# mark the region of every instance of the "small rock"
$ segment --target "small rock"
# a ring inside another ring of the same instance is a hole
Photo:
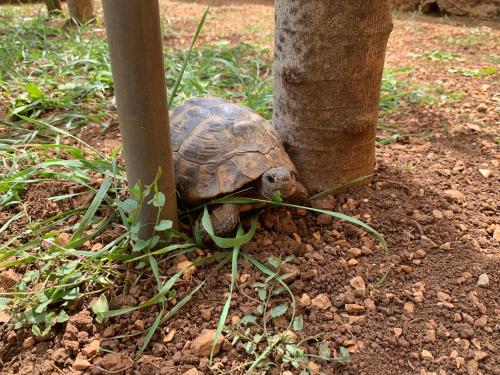
[[[440,247],[440,249],[447,251],[450,251],[451,249],[451,242],[445,242],[447,243],[443,243]]]
[[[182,374],[184,375],[198,375],[199,373],[199,371],[195,368],[191,368],[193,369],[187,370],[187,371]]]
[[[406,302],[405,304],[404,302],[404,308],[403,306],[404,312],[408,315],[409,315],[413,314],[414,310],[414,304],[410,302]]]
[[[72,366],[74,370],[79,371],[83,371],[87,369],[91,366],[91,363],[84,358],[80,357],[77,357],[74,361]]]
[[[420,245],[426,248],[430,249],[438,247],[438,246],[433,240],[428,237],[424,235],[423,234],[420,238]]]
[[[134,324],[137,328],[138,329],[142,331],[144,330],[145,326],[145,322],[143,320],[139,319],[135,321]]]
[[[500,241],[500,225],[496,225],[493,233],[493,237],[496,241]]]
[[[63,348],[58,348],[52,353],[51,358],[54,362],[58,363],[62,363],[63,362],[68,358],[68,354],[67,354],[65,349]]]
[[[236,315],[232,315],[234,316],[231,316],[230,320],[232,325],[236,325],[241,319],[240,316]]]
[[[436,210],[432,210],[432,212],[433,216],[437,219],[443,219],[444,217],[444,215],[442,211],[435,209]]]
[[[400,268],[404,273],[409,274],[413,271],[413,268],[407,265],[400,265]]]
[[[477,284],[478,286],[485,287],[489,286],[489,276],[486,274],[484,273],[479,276]]]
[[[467,362],[466,366],[468,374],[470,375],[474,375],[478,373],[478,361],[474,359]]]
[[[362,254],[362,250],[359,248],[350,248],[348,251],[351,255],[355,257],[355,258],[361,256]]]
[[[422,259],[426,257],[427,253],[423,250],[422,249],[418,249],[415,253],[417,257]]]
[[[98,358],[95,362],[96,365],[103,368],[109,372],[115,372],[117,373],[121,371],[125,368],[129,366],[131,360],[128,360],[119,353],[108,353],[101,358]]]
[[[435,331],[432,329],[428,330],[427,329],[424,339],[424,341],[429,342],[435,342],[436,340],[436,338]]]
[[[320,225],[329,225],[331,224],[333,220],[331,216],[329,215],[323,214],[319,214],[317,218],[317,224]]]
[[[185,270],[184,271],[181,277],[185,280],[190,280],[193,275],[196,271],[196,268],[192,262],[188,260],[184,260],[176,264],[176,270],[179,271]]]
[[[9,269],[4,271],[0,272],[0,290],[5,289],[3,290],[8,290],[20,281],[21,277],[13,270]]]
[[[479,362],[488,357],[488,353],[483,351],[475,351],[474,355],[474,359]]]
[[[437,297],[440,302],[445,302],[450,300],[451,298],[451,296],[446,293],[439,291],[437,293]]]
[[[345,304],[345,310],[349,313],[355,313],[353,314],[363,313],[365,310],[364,306],[357,304]]]
[[[444,195],[452,200],[458,201],[461,202],[465,201],[466,198],[464,194],[461,192],[455,189],[444,190]]]
[[[30,336],[31,337],[27,337],[23,342],[22,347],[26,349],[32,348],[36,343],[36,341],[34,337]]]
[[[372,299],[368,298],[364,300],[364,306],[369,310],[375,310],[376,308],[375,303]]]
[[[485,178],[489,178],[491,176],[492,172],[491,170],[487,169],[479,169],[479,173]]]
[[[166,343],[171,342],[173,339],[176,333],[176,331],[177,330],[173,329],[172,330],[168,332],[166,336],[163,338],[163,342]]]
[[[202,308],[204,309],[200,309],[200,314],[203,320],[208,321],[210,321],[212,317],[212,309],[210,308]]]
[[[395,327],[397,328],[393,328],[394,336],[395,334],[396,338],[399,338],[401,335],[403,330],[401,329],[403,328],[399,328]]]
[[[432,353],[424,349],[421,353],[421,357],[423,360],[427,360],[431,361],[434,360]]]
[[[212,346],[213,341],[216,335],[216,330],[212,330],[204,329],[198,337],[192,341],[190,348],[196,354],[200,356],[209,356],[211,352]],[[214,355],[218,353],[222,344],[224,340],[224,338],[221,334],[218,339],[214,348]]]
[[[94,357],[98,352],[100,348],[100,341],[98,340],[93,340],[86,346],[82,349],[82,353],[88,358]]]
[[[311,361],[307,364],[307,367],[312,375],[316,375],[320,374],[320,366],[315,363]]]
[[[292,232],[292,236],[295,241],[299,243],[302,243],[302,239],[298,234],[294,232],[293,234]]]
[[[346,263],[350,266],[355,266],[359,263],[356,259],[352,258],[354,259],[351,259]]]
[[[465,364],[465,359],[462,357],[459,356],[455,358],[456,367],[459,368],[463,367]]]
[[[311,304],[311,299],[308,294],[303,293],[299,300],[299,304],[304,307],[312,305]]]
[[[355,289],[354,294],[358,297],[362,297],[365,295],[366,291],[366,286],[364,281],[362,277],[358,276],[356,276],[350,280],[350,285]]]
[[[241,275],[240,279],[240,283],[246,283],[249,279],[250,281],[251,275],[249,274],[244,274],[242,275]]]
[[[318,308],[322,310],[325,310],[331,307],[332,307],[332,305],[328,295],[326,294],[321,294],[312,299],[311,304],[314,307]]]
[[[413,293],[414,301],[417,303],[422,303],[424,300],[424,295],[422,291],[417,291]]]
[[[486,326],[488,322],[488,316],[486,315],[482,315],[481,317],[477,319],[474,323],[474,326],[478,327],[482,327],[481,328]]]

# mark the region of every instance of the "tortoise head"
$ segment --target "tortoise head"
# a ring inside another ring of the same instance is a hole
[[[262,175],[260,184],[259,189],[260,194],[262,198],[270,200],[274,198],[275,194],[279,191],[282,198],[286,198],[292,195],[296,192],[296,183],[295,178],[290,170],[284,167],[280,167],[276,168],[273,168],[269,170]]]

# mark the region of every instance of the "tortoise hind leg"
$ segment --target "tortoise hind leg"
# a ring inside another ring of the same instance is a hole
[[[218,206],[210,213],[210,217],[215,236],[222,237],[226,237],[232,234],[236,228],[240,220],[239,210],[239,206],[235,204],[223,204]],[[204,243],[211,243],[209,235],[201,225],[200,227],[201,235]]]

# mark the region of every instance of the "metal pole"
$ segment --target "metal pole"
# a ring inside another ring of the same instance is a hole
[[[177,225],[176,200],[172,150],[170,138],[169,123],[162,46],[158,0],[103,0],[105,22],[111,58],[111,62],[120,127],[129,187],[133,187],[139,179],[144,186],[153,182],[160,167],[162,173],[158,183],[158,189],[166,195],[166,202],[160,218],[172,220]],[[151,234],[152,226],[156,221],[157,209],[149,205],[144,205],[141,215],[141,224],[146,225],[141,233],[142,238],[146,238]]]

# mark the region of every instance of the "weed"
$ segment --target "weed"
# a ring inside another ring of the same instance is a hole
[[[459,53],[447,51],[437,50],[432,50],[434,51],[427,52],[422,55],[432,61],[452,61],[457,59],[461,57]]]
[[[496,75],[497,73],[497,68],[495,67],[489,67],[481,69],[474,69],[462,67],[457,67],[459,68],[452,68],[448,69],[448,72],[453,73],[457,73],[462,75],[466,77],[480,77],[478,78],[484,77],[490,75]]]

